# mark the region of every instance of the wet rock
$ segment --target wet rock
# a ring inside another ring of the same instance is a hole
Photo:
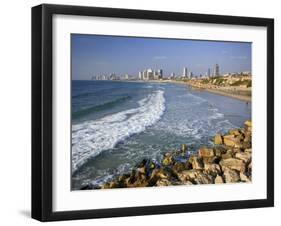
[[[173,162],[173,156],[172,155],[167,153],[167,155],[166,153],[162,161],[162,164],[165,166],[171,165]]]
[[[241,153],[236,153],[235,156],[237,159],[241,159],[242,160],[246,163],[250,161],[251,159],[251,154],[248,152],[239,152]]]
[[[224,183],[224,181],[222,177],[222,176],[217,175],[214,182],[216,183],[214,184],[219,184]]]
[[[120,187],[118,182],[114,181],[113,181],[109,183],[109,188],[119,188]]]
[[[215,145],[219,145],[223,144],[223,138],[220,134],[216,134],[218,135],[215,135],[214,139],[214,143]]]
[[[213,157],[215,155],[214,152],[214,150],[210,148],[200,148],[198,151],[198,156],[202,158],[203,157],[208,157],[206,158]]]
[[[141,168],[145,166],[147,164],[148,160],[147,159],[143,159],[141,162],[136,165],[136,168]]]
[[[146,173],[146,169],[144,165],[143,167],[139,168],[136,169],[138,173],[145,174]]]
[[[237,171],[230,169],[226,168],[224,171],[223,175],[226,183],[232,183],[239,182],[240,180],[239,173],[238,175]]]
[[[106,189],[110,188],[110,183],[107,182],[105,183],[101,186],[102,189]]]
[[[224,172],[225,170],[225,168],[230,168],[228,169],[236,170],[240,172],[244,172],[246,168],[245,164],[242,160],[234,158],[229,158],[227,159],[222,159],[219,164],[220,164],[221,167]]]
[[[186,152],[187,151],[187,147],[186,144],[182,144],[181,146],[181,150],[182,152]]]
[[[101,186],[100,186],[96,184],[93,184],[89,183],[84,185],[79,189],[82,190],[88,190],[97,189],[101,189]]]

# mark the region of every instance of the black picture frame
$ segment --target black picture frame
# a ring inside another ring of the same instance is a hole
[[[274,206],[274,20],[266,18],[240,17],[234,16],[208,15],[172,12],[150,11],[126,9],[73,6],[43,4],[32,8],[32,218],[43,221],[71,220],[75,219],[98,218],[130,216],[140,215],[161,214],[187,212],[236,209],[266,207],[270,207]],[[267,140],[267,198],[254,200],[200,203],[190,204],[174,204],[168,205],[105,209],[83,210],[79,210],[56,212],[52,211],[52,132],[52,23],[52,19],[54,14],[91,16],[118,18],[139,19],[189,22],[234,25],[261,26],[267,28]]]

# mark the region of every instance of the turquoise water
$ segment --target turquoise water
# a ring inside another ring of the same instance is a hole
[[[195,151],[199,146],[212,144],[210,140],[216,133],[223,133],[232,128],[241,127],[244,121],[251,118],[251,105],[241,101],[207,92],[192,90],[185,85],[164,83],[126,82],[104,81],[72,81],[72,190],[80,189],[82,185],[88,183],[99,184],[111,179],[117,175],[130,171],[134,165],[144,158],[159,160],[162,154],[170,150],[179,148],[180,144],[184,143],[188,145],[191,151]]]

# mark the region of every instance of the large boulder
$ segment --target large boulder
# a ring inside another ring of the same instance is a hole
[[[206,157],[202,158],[204,164],[218,164],[221,159],[221,157],[219,156],[215,156],[211,157]]]
[[[251,182],[250,178],[244,173],[240,172],[240,177],[241,181],[246,182]]]
[[[214,147],[214,151],[216,156],[221,156],[221,155],[226,153],[227,151],[226,147],[222,145],[218,145]]]
[[[186,152],[187,150],[187,145],[186,144],[182,144],[181,146],[181,150],[182,152]]]
[[[198,151],[198,153],[199,157],[203,158],[204,157],[209,157],[207,158],[212,157],[216,154],[214,154],[214,150],[210,148],[200,148]]]
[[[223,171],[225,171],[225,168],[230,168],[228,169],[236,170],[240,172],[244,172],[246,168],[245,164],[242,160],[234,158],[230,158],[226,159],[222,159],[219,164],[220,164],[220,167],[221,165]]]
[[[252,148],[248,148],[248,149],[243,150],[248,153],[252,153]]]
[[[204,171],[208,174],[213,176],[216,177],[217,175],[222,173],[221,170],[220,166],[217,164],[205,164],[204,167]]]
[[[189,161],[191,164],[193,169],[203,169],[204,165],[202,159],[203,158],[199,158],[195,156],[191,156],[189,159]]]
[[[241,159],[242,160],[246,163],[250,161],[251,159],[251,153],[247,152],[238,152],[240,153],[236,153],[235,156],[237,159]]]
[[[177,172],[177,176],[178,180],[180,180],[182,182],[190,181],[191,180],[195,179],[195,178],[197,175],[199,171],[197,170],[184,170],[186,171]]]
[[[227,146],[232,147],[236,147],[240,148],[242,146],[239,138],[237,138],[233,135],[225,135],[223,138],[224,144]]]
[[[165,157],[162,159],[162,163],[165,167],[166,166],[173,164],[173,157],[171,153],[167,153],[163,156]]]
[[[221,158],[224,159],[232,158],[234,154],[233,150],[230,149],[226,151],[227,152],[223,154],[222,153]]]
[[[232,183],[239,182],[240,180],[239,173],[238,175],[237,171],[227,168],[224,171],[223,175],[226,183]]]
[[[228,133],[231,135],[237,136],[241,135],[241,133],[239,129],[230,129]]]
[[[244,125],[248,127],[252,127],[252,121],[248,120],[244,122]]]
[[[187,162],[178,162],[174,163],[173,167],[172,165],[172,170],[178,172],[180,171],[192,169],[192,164],[190,162],[186,161]]]
[[[219,145],[223,144],[223,139],[221,135],[220,134],[216,134],[218,135],[215,135],[214,139],[214,143],[215,145]]]
[[[200,170],[196,170],[192,169],[194,170],[189,170],[183,171],[178,173],[178,179],[184,184],[209,184],[214,183],[214,181],[211,175],[205,174]]]
[[[214,182],[216,183],[214,184],[219,184],[224,183],[224,181],[222,177],[222,176],[217,175]]]
[[[173,184],[167,179],[160,179],[156,182],[156,186],[169,186]]]

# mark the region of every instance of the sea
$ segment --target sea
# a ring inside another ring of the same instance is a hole
[[[72,146],[71,153],[72,159],[71,190],[79,190],[87,184],[100,185],[124,173],[130,172],[135,165],[144,159],[152,159],[159,162],[163,154],[169,151],[179,149],[182,144],[186,144],[190,152],[196,152],[199,146],[212,146],[212,137],[218,133],[226,133],[229,129],[243,126],[243,122],[251,118],[251,104],[246,102],[200,90],[195,90],[186,85],[182,84],[155,82],[107,81],[84,81],[72,80]]]

